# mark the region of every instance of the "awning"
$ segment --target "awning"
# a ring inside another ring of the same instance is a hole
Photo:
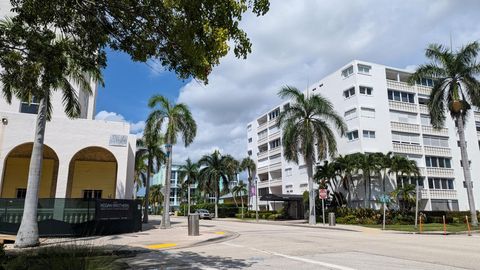
[[[267,194],[260,197],[260,201],[301,201],[303,200],[303,196],[302,195],[284,194]]]

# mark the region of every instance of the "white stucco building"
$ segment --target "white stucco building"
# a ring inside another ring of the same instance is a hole
[[[348,128],[347,136],[342,138],[337,135],[338,153],[343,155],[358,152],[392,152],[416,161],[421,170],[421,208],[427,210],[468,210],[467,194],[463,184],[464,179],[457,134],[454,123],[448,115],[445,129],[437,130],[431,126],[426,105],[433,81],[426,79],[413,87],[406,83],[410,73],[405,70],[362,61],[352,61],[338,70],[311,85],[307,90],[310,95],[320,93],[332,102],[338,114],[344,117]],[[281,144],[281,132],[275,126],[275,119],[288,101],[285,102],[260,115],[247,125],[247,143],[248,153],[257,165],[257,175],[259,194],[302,194],[307,188],[307,180],[305,164],[295,164],[286,162],[283,156]],[[480,171],[474,164],[480,164],[480,112],[472,110],[466,124],[466,139],[477,209],[480,209],[480,194],[478,190],[480,183]],[[355,183],[353,190],[353,202],[362,205],[364,194],[362,183]],[[378,207],[377,201],[381,193],[379,184],[373,181],[371,206]],[[391,179],[390,190],[403,183]],[[259,202],[260,207],[266,208],[267,202]],[[270,210],[274,206],[269,202]]]

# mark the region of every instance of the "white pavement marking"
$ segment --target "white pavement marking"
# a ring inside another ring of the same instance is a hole
[[[356,270],[353,268],[347,267],[339,265],[323,262],[294,256],[287,255],[275,252],[248,247],[246,247],[247,248],[252,250],[255,251],[267,254],[281,257],[289,259],[317,265],[319,265],[330,268],[330,269],[347,270]],[[234,247],[245,248],[245,247],[245,246],[234,244],[225,242],[221,244]]]

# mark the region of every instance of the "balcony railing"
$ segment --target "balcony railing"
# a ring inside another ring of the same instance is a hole
[[[449,148],[440,147],[428,146],[424,146],[425,152],[426,155],[441,156],[447,157],[451,157],[451,149]]]
[[[257,129],[257,130],[261,130],[260,131],[266,128],[267,128],[268,122],[266,122],[259,124],[259,125]]]
[[[430,95],[431,91],[432,88],[425,86],[421,85],[417,85],[417,89],[419,94]]]
[[[429,114],[429,110],[427,106],[428,105],[419,104],[419,109],[421,114]]]
[[[437,177],[442,177],[453,178],[454,176],[454,170],[450,168],[427,168],[427,170],[428,176]]]
[[[281,153],[281,146],[277,146],[279,147],[274,148],[269,151],[269,155],[273,155]]]
[[[394,152],[401,153],[409,154],[413,154],[422,155],[422,148],[420,145],[408,144],[396,143],[394,142],[393,144],[393,148]]]
[[[257,169],[257,173],[264,173],[268,172],[268,165],[264,166],[266,165],[262,166]]]
[[[270,186],[281,186],[282,184],[282,179],[280,178],[278,179],[271,179],[270,182]]]
[[[449,129],[445,128],[436,129],[431,126],[426,126],[422,125],[422,133],[427,134],[443,136],[448,136],[448,130]]]
[[[387,80],[387,88],[407,92],[415,93],[414,87],[408,84],[409,83],[395,81],[391,80]]]
[[[426,199],[430,198],[431,199],[457,199],[457,191],[455,190],[445,190],[427,189],[422,189],[421,192],[421,198]]]
[[[397,101],[389,100],[389,104],[390,108],[395,110],[404,111],[408,112],[417,113],[417,105],[412,103],[403,102]]]
[[[268,151],[262,151],[264,152],[259,152],[258,155],[258,159],[266,158],[268,155]]]
[[[419,133],[419,126],[418,124],[414,124],[397,122],[391,122],[391,126],[392,130],[397,131],[412,133]]]

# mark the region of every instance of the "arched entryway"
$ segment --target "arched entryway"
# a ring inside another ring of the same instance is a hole
[[[1,195],[2,198],[24,198],[26,193],[30,160],[34,143],[25,143],[15,147],[10,151],[5,160],[2,182]],[[58,171],[59,161],[57,155],[53,149],[44,144],[42,174],[39,189],[39,198],[54,198],[56,189]]]
[[[85,148],[77,152],[72,158],[70,162],[67,190],[67,198],[109,198],[114,199],[116,191],[117,167],[117,161],[113,154],[105,148],[93,146]]]

